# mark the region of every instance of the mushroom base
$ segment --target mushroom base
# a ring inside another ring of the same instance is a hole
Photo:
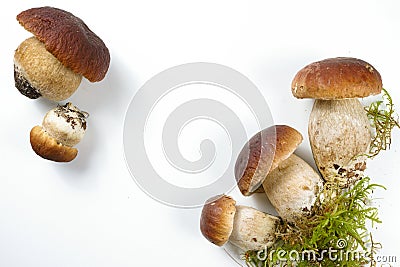
[[[41,95],[38,89],[34,88],[25,77],[20,69],[15,65],[14,66],[14,73],[15,87],[18,89],[21,94],[31,99],[36,99],[40,97],[41,97]]]

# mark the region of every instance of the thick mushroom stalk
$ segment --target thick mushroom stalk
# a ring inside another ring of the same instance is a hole
[[[306,162],[295,154],[292,154],[289,158],[280,163],[278,167],[271,171],[266,178],[263,184],[264,189],[271,203],[283,219],[290,222],[294,222],[298,219],[309,214],[323,186],[323,181],[316,171]]]
[[[341,184],[345,184],[350,179],[359,179],[359,173],[365,170],[366,166],[366,156],[371,140],[370,123],[363,107],[358,99],[328,100],[320,100],[316,99],[310,116],[308,129],[311,146],[316,164],[324,178],[330,182],[335,180]]]
[[[221,195],[212,198],[207,201],[203,208],[200,220],[200,229],[204,237],[212,243],[218,246],[222,246],[229,241],[236,246],[245,251],[252,250],[260,250],[272,246],[276,239],[275,234],[277,226],[280,222],[279,218],[268,214],[247,206],[236,206],[236,201],[230,197],[225,195]]]
[[[370,125],[365,111],[357,98],[371,95],[380,94],[382,87],[382,81],[379,72],[370,64],[360,59],[339,57],[327,59],[309,64],[299,71],[295,76],[292,82],[292,94],[298,98],[316,98],[309,122],[309,137],[314,158],[319,169],[325,180],[338,182],[344,185],[353,179],[357,179],[359,175],[366,167],[365,158],[371,139]]]
[[[229,241],[233,244],[240,248],[244,250],[260,250],[264,249],[273,245],[275,241],[275,233],[276,227],[280,220],[276,217],[260,211],[251,207],[243,206],[236,206],[236,211],[234,219],[233,228]]]

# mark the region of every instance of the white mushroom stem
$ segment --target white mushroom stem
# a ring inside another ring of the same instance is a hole
[[[247,206],[236,206],[236,211],[233,224],[233,229],[229,239],[231,243],[245,251],[250,250],[261,250],[271,246],[275,241],[276,237],[275,236],[276,229],[280,219],[276,217]]]
[[[303,216],[309,212],[314,204],[319,193],[323,186],[323,181],[313,168],[309,164],[299,157],[294,154],[292,154],[289,158],[279,164],[278,167],[268,174],[263,184],[264,189],[271,203],[275,208],[280,216],[285,220],[290,221],[294,221],[298,218]]]
[[[321,173],[326,180],[337,180],[339,176],[343,178],[338,181],[345,184],[349,178],[357,178],[359,172],[365,170],[365,157],[361,156],[368,152],[371,139],[370,123],[362,105],[358,99],[354,98],[353,99],[331,100],[315,100],[314,106],[309,118],[309,134],[310,142],[315,161]]]

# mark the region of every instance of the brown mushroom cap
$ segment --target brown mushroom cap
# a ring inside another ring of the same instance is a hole
[[[102,80],[105,76],[110,64],[110,56],[109,51],[102,40],[94,33],[87,26],[81,19],[66,11],[51,7],[40,7],[26,10],[20,13],[16,18],[24,28],[34,34],[37,39],[44,43],[47,50],[51,53],[62,63],[74,71],[86,77],[89,81],[94,82]]]
[[[375,95],[380,93],[382,88],[382,80],[378,71],[370,64],[360,59],[345,57],[340,57],[336,58],[331,58],[309,64],[299,71],[295,76],[292,82],[292,94],[297,98],[310,98],[330,100],[338,99],[351,98],[366,97],[370,95]]]
[[[218,246],[222,246],[228,241],[233,229],[233,224],[236,211],[236,201],[230,197],[225,195],[221,195],[209,199],[204,206],[202,212],[200,222],[200,229],[204,237],[212,243]]]
[[[262,183],[270,171],[274,169],[283,161],[291,155],[302,141],[303,137],[298,131],[291,127],[284,125],[275,125],[267,128],[254,135],[243,148],[238,157],[235,167],[235,176],[238,182],[238,186],[242,194],[247,196],[256,190]]]
[[[64,145],[59,143],[53,138],[45,132],[41,126],[36,126],[31,129],[30,135],[30,141],[32,148],[36,154],[42,157],[42,158],[57,162],[69,162],[73,160],[77,156],[78,150],[75,148]]]

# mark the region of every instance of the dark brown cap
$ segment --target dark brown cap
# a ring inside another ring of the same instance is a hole
[[[225,195],[221,195],[214,197],[207,200],[203,208],[200,220],[200,229],[204,237],[212,243],[218,246],[222,246],[228,241],[233,229],[234,218],[236,211],[236,201],[230,197]]]
[[[331,58],[309,64],[299,71],[295,76],[292,82],[292,94],[297,98],[310,98],[330,100],[348,98],[366,97],[370,95],[375,95],[380,93],[382,88],[382,80],[378,71],[370,64],[360,59],[345,57],[339,57],[337,58]]]
[[[21,12],[16,18],[24,28],[34,34],[37,39],[44,43],[47,50],[51,53],[62,63],[73,71],[82,75],[92,82],[96,82],[102,80],[105,76],[110,64],[110,56],[109,51],[102,40],[94,33],[87,26],[81,19],[66,11],[51,7],[40,7],[31,9]]]
[[[235,177],[238,182],[238,186],[242,194],[246,196],[254,192],[262,184],[268,173],[274,169],[283,161],[291,155],[302,141],[303,137],[298,131],[291,127],[284,125],[274,125],[259,132],[250,139],[245,145],[239,155],[235,167]]]

